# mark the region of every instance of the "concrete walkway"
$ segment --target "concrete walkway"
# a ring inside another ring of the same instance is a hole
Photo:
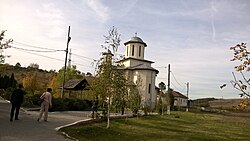
[[[49,113],[48,123],[42,120],[39,122],[36,121],[39,113],[38,111],[26,111],[25,109],[21,110],[20,109],[19,119],[21,120],[15,120],[12,122],[9,121],[9,116],[10,112],[11,104],[4,100],[0,97],[0,141],[70,141],[71,139],[66,138],[56,131],[56,129],[60,129],[60,128],[70,124],[85,120],[89,120],[91,119],[87,116],[91,113],[89,112],[83,112],[75,111],[77,112],[72,111],[66,112],[53,112]]]

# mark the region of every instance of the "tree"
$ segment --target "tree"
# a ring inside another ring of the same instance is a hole
[[[21,68],[21,65],[18,61],[15,66],[17,68]]]
[[[13,88],[16,88],[17,84],[17,81],[15,80],[14,73],[11,74],[10,82],[9,86]]]
[[[173,92],[174,90],[170,88],[169,91],[168,95],[169,93],[168,100],[171,110],[172,109],[173,111],[174,107],[174,99]]]
[[[0,54],[1,52],[0,57],[0,64],[5,62],[5,57],[6,56],[2,55],[3,50],[11,47],[10,46],[9,44],[13,42],[13,40],[11,39],[4,39],[5,34],[6,30],[2,30],[0,34]]]
[[[15,88],[16,88],[17,81],[16,80],[13,73],[12,72],[11,77],[7,76],[8,75],[2,76],[0,74],[0,89],[4,89],[5,90],[10,87]]]
[[[130,85],[129,90],[129,102],[130,108],[133,114],[138,116],[136,117],[138,117],[139,113],[138,113],[141,108],[142,102],[141,104],[142,100],[142,97],[140,92],[140,88],[141,90],[143,86],[142,84],[142,80],[140,76],[138,76],[138,78],[135,84]]]
[[[58,83],[57,76],[58,75],[54,75],[50,81],[48,85],[51,89],[52,87],[53,93],[53,97],[60,98],[61,94],[60,93],[60,89],[57,89],[60,87]]]
[[[250,98],[250,91],[249,93],[250,85],[250,79],[249,75],[250,69],[250,53],[247,48],[246,43],[242,43],[240,44],[235,45],[237,46],[230,47],[230,51],[231,49],[234,53],[234,56],[232,60],[231,58],[231,61],[240,63],[238,64],[240,65],[236,65],[234,69],[237,72],[240,74],[240,78],[236,76],[234,72],[232,72],[233,76],[234,79],[231,82],[232,86],[236,89],[240,91],[240,96],[243,97],[243,101],[236,107],[239,108],[244,108],[248,105],[249,105],[248,101],[245,99]]]
[[[36,63],[31,63],[27,68],[35,69],[39,69],[39,65]]]
[[[98,61],[97,66],[97,77],[94,83],[93,88],[95,95],[99,97],[100,102],[102,106],[103,115],[107,117],[107,128],[111,127],[110,126],[109,117],[110,119],[110,109],[113,104],[117,109],[119,108],[123,109],[122,111],[124,112],[125,105],[126,99],[126,82],[125,77],[122,71],[119,71],[119,66],[115,63],[116,57],[116,53],[120,44],[121,38],[120,40],[120,35],[115,27],[112,27],[108,32],[108,36],[104,36],[105,38],[104,45],[100,46],[105,49],[105,52],[103,53],[103,57]]]
[[[24,88],[28,91],[33,95],[35,94],[36,90],[39,90],[40,86],[40,82],[39,84],[37,73],[35,72],[36,73],[31,73],[26,76],[23,80],[23,84]]]
[[[104,36],[105,38],[105,42],[103,42],[107,45],[102,45],[103,48],[107,50],[112,49],[113,51],[112,53],[116,55],[116,53],[118,49],[118,48],[120,45],[120,40],[121,42],[120,36],[122,36],[118,33],[117,28],[115,28],[114,26],[109,30],[108,35],[109,36]]]
[[[113,81],[114,85],[113,84],[114,88],[113,87],[114,91],[115,95],[114,95],[112,100],[116,110],[116,112],[120,112],[121,109],[121,113],[123,116],[124,112],[128,98],[127,88],[126,83],[127,82],[125,78],[123,70],[121,70],[118,68],[116,68],[114,71]],[[118,67],[120,66],[116,66]]]
[[[160,105],[161,103],[161,113],[163,116],[164,108],[164,101],[163,103],[164,99],[163,101],[164,96],[164,92],[162,91],[166,90],[166,86],[164,82],[160,82],[159,85],[160,92],[160,96],[159,101],[161,101]]]
[[[58,88],[62,87],[64,72],[64,67],[62,67],[58,72],[58,74],[54,75],[54,76],[49,83],[49,85],[53,90],[53,92],[54,96],[58,97],[59,95],[59,98],[61,94],[59,89],[58,91]],[[84,73],[81,73],[78,69],[77,71],[77,67],[76,65],[72,65],[72,67],[67,67],[66,72],[65,80],[66,82],[71,79],[79,79],[84,78]],[[53,71],[52,72],[53,74]]]

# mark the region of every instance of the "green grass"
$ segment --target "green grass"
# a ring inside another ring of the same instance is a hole
[[[105,122],[100,123],[96,123],[84,125],[79,125],[65,128],[61,130],[71,136],[78,139],[80,141],[146,141],[228,141],[241,140],[243,141],[250,140],[250,124],[249,117],[223,116],[225,115],[202,113],[180,112],[173,112],[173,115],[155,116],[149,116],[137,118],[130,118],[126,121],[125,119],[117,119],[111,121],[111,128],[107,129]],[[176,115],[180,116],[180,118],[175,118]]]

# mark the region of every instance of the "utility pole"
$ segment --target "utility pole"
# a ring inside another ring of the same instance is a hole
[[[66,51],[66,55],[65,59],[64,72],[63,81],[61,94],[61,98],[63,98],[64,92],[65,78],[66,73],[67,61],[68,49],[69,43],[71,39],[70,34],[70,27],[69,25],[68,32],[67,44]]]
[[[170,115],[170,101],[171,103],[170,96],[170,63],[168,66],[168,103],[167,110],[167,114]]]
[[[186,112],[188,112],[189,108],[189,95],[188,97],[189,89],[189,82],[187,82],[187,105]]]
[[[71,49],[70,49],[68,62],[68,67],[71,68],[71,58],[72,52],[71,54]]]

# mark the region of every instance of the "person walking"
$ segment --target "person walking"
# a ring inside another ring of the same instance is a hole
[[[49,109],[52,105],[52,97],[51,93],[52,89],[51,88],[47,88],[46,92],[45,92],[40,96],[41,102],[42,100],[41,105],[39,117],[37,120],[39,122],[43,115],[44,113],[44,121],[48,122],[47,121],[48,117],[48,111]]]
[[[10,115],[10,122],[14,121],[13,120],[14,114],[15,111],[15,120],[19,120],[18,115],[19,117],[19,112],[21,105],[23,102],[24,97],[25,93],[23,90],[23,85],[19,84],[17,89],[13,91],[12,96],[11,94],[11,99],[10,101],[12,105]]]

